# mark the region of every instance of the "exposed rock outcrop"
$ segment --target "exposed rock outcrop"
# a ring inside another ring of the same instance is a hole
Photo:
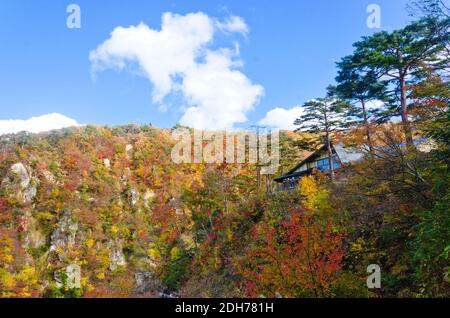
[[[64,261],[66,257],[66,253],[75,243],[76,236],[78,231],[78,224],[73,221],[69,213],[65,213],[61,218],[58,224],[58,228],[53,232],[51,236],[51,240],[50,251],[56,251],[60,260]]]
[[[60,288],[64,286],[70,289],[75,288],[80,288],[81,286],[81,269],[79,265],[73,264],[71,264],[66,267],[65,271],[57,271],[54,273],[54,277],[57,287]]]
[[[8,190],[9,194],[23,204],[31,203],[37,192],[37,187],[40,181],[32,175],[32,169],[19,162],[11,166],[7,174],[3,180],[2,179],[1,187]]]
[[[139,199],[140,195],[138,191],[132,188],[129,192],[129,202],[131,206],[135,206],[137,203]]]
[[[150,204],[156,196],[156,195],[153,191],[149,190],[147,190],[144,195],[143,198],[145,207],[149,208]]]
[[[136,287],[135,289],[135,293],[142,294],[148,292],[152,292],[160,293],[163,289],[163,287],[159,279],[157,279],[151,271],[139,271],[134,274]]]
[[[49,171],[47,170],[43,170],[42,173],[43,176],[46,181],[51,184],[56,184],[56,180],[54,175]]]
[[[38,222],[37,221],[32,215],[29,211],[24,215],[27,219],[27,226],[26,233],[24,241],[24,246],[27,247],[35,248],[35,249],[40,247],[46,243],[46,238],[44,234],[39,230]]]
[[[126,153],[129,154],[133,149],[133,145],[129,144],[127,144],[125,148]]]
[[[110,244],[110,249],[111,251],[109,255],[110,260],[110,264],[109,268],[113,271],[120,267],[126,266],[126,262],[125,257],[123,253],[122,245],[120,242],[116,241],[111,241]]]
[[[108,158],[104,158],[106,159],[103,159],[103,163],[105,167],[105,168],[109,170],[111,167],[111,163],[109,159]]]

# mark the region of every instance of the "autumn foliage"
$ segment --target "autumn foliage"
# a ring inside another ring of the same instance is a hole
[[[333,296],[329,286],[341,268],[342,259],[344,255],[343,240],[343,235],[334,231],[331,220],[321,223],[317,219],[298,210],[292,209],[288,220],[283,222],[277,227],[261,224],[255,226],[252,235],[253,239],[260,244],[249,250],[247,254],[239,263],[239,269],[246,281],[244,286],[248,296],[255,297],[262,295],[273,298],[277,293],[285,297],[320,297]]]

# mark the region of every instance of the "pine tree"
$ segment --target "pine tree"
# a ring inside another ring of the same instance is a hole
[[[422,78],[430,69],[437,70],[444,68],[448,65],[448,59],[442,56],[449,38],[448,28],[449,24],[449,19],[439,20],[428,17],[412,23],[402,29],[391,32],[383,31],[367,37],[354,44],[355,50],[353,55],[358,62],[353,68],[360,72],[372,73],[380,80],[386,81],[390,88],[386,90],[396,102],[393,108],[392,116],[401,115],[402,123],[408,144],[412,146],[412,132],[408,115],[408,100],[409,86]]]
[[[344,113],[344,109],[347,105],[342,101],[335,98],[330,90],[326,96],[328,97],[316,99],[306,102],[303,106],[304,110],[304,114],[295,120],[294,124],[300,127],[296,131],[308,132],[318,134],[324,134],[324,144],[326,145],[328,156],[328,161],[330,172],[330,176],[333,181],[334,177],[334,174],[332,146],[332,136],[335,131],[343,129],[346,125]]]
[[[352,119],[355,124],[363,124],[367,142],[370,152],[372,152],[373,148],[370,124],[372,120],[376,120],[382,118],[382,113],[380,108],[368,109],[368,103],[375,101],[382,101],[386,99],[385,93],[387,84],[385,81],[380,81],[376,78],[376,74],[370,71],[366,72],[359,70],[358,66],[360,62],[357,56],[347,56],[337,63],[339,70],[336,79],[338,84],[334,89],[338,97],[350,103],[346,110],[347,116]]]

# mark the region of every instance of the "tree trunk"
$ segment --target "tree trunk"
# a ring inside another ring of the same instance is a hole
[[[367,141],[369,147],[369,151],[372,155],[373,153],[373,146],[371,137],[371,133],[366,107],[365,100],[363,99],[361,99],[361,104],[363,112],[364,122],[365,130]]]
[[[326,133],[326,143],[327,147],[328,159],[330,173],[330,177],[331,181],[333,181],[335,176],[334,173],[334,167],[332,158],[333,156],[331,145],[331,141],[330,136],[328,130]]]
[[[413,141],[411,129],[408,117],[407,103],[406,90],[406,84],[405,75],[400,72],[400,81],[401,113],[402,123],[404,132],[406,136],[406,142],[408,147],[413,145]]]

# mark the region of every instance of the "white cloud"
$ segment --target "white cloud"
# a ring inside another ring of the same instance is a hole
[[[61,114],[57,113],[48,114],[36,117],[32,117],[28,119],[24,120],[17,119],[7,120],[0,120],[0,135],[12,133],[16,133],[24,131],[32,133],[37,133],[57,129],[74,126],[80,126],[76,121]]]
[[[142,23],[136,26],[114,28],[110,37],[90,53],[93,74],[107,68],[122,69],[129,68],[130,63],[137,63],[141,72],[149,79],[153,86],[153,101],[163,106],[165,96],[175,92],[181,92],[186,104],[182,109],[184,113],[180,120],[182,124],[200,129],[230,129],[237,123],[241,123],[247,120],[246,113],[254,107],[263,93],[263,87],[253,84],[239,69],[243,63],[238,59],[239,50],[222,48],[213,50],[208,47],[213,43],[215,33],[219,30],[229,33],[246,33],[248,29],[243,19],[238,17],[230,17],[221,22],[200,12],[188,14],[184,16],[170,13],[163,13],[161,30],[155,30]]]
[[[304,111],[301,106],[295,106],[294,108],[288,109],[278,107],[273,109],[269,111],[263,119],[258,122],[258,124],[272,127],[285,130],[294,130],[298,128],[298,127],[294,125],[294,121],[302,115]]]
[[[380,100],[374,100],[366,102],[366,106],[368,110],[374,109],[378,109],[383,107],[384,106],[384,102]]]
[[[223,128],[228,129],[233,128],[234,123],[241,123],[247,121],[246,113],[252,109],[257,99],[262,93],[262,87],[256,85],[252,85],[248,78],[240,72],[232,69],[231,60],[222,52],[208,52],[206,56],[206,62],[187,72],[182,88],[189,104],[194,106],[188,107],[180,122],[181,124],[204,129],[219,129]]]
[[[242,18],[237,16],[228,16],[223,22],[221,21],[216,21],[216,26],[221,30],[227,32],[236,32],[245,35],[249,32],[248,26]]]

